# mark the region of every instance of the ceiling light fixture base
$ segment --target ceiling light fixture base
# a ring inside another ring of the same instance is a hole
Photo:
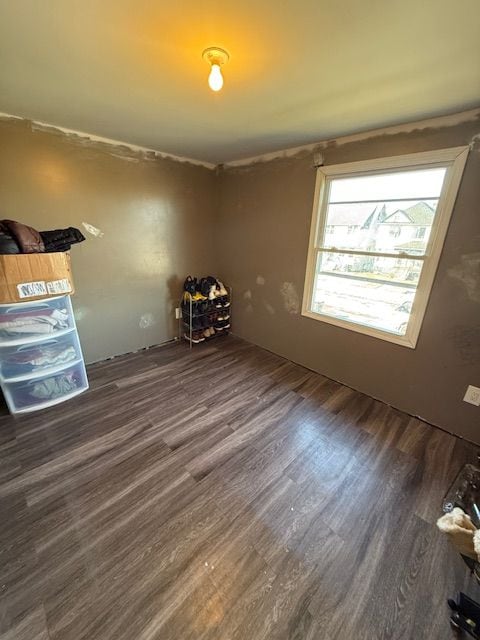
[[[223,49],[216,47],[209,47],[203,51],[202,55],[203,59],[207,61],[211,65],[215,64],[220,65],[224,64],[229,60],[229,56],[228,52]]]

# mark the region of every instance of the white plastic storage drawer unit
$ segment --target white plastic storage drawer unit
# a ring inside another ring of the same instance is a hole
[[[37,410],[65,401],[89,388],[80,344],[76,328],[70,297],[63,296],[39,301],[0,305],[0,384],[9,409],[14,414]]]

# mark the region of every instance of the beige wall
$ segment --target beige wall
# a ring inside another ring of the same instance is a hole
[[[412,350],[307,318],[298,313],[301,304],[315,177],[312,152],[224,170],[219,176],[209,169],[108,145],[52,130],[33,129],[26,121],[0,120],[0,217],[14,218],[41,229],[77,226],[87,235],[87,241],[71,249],[76,291],[74,302],[82,344],[88,362],[160,343],[175,336],[173,310],[186,273],[219,273],[234,289],[234,332],[244,338],[469,439],[480,442],[480,410],[461,401],[467,384],[480,385],[480,158],[478,141],[472,146],[416,350]],[[431,127],[406,133],[388,133],[345,144],[330,143],[322,148],[326,164],[330,164],[469,144],[480,131],[480,123],[473,121],[454,126]],[[85,222],[100,230],[99,237],[88,233],[81,224]]]
[[[235,295],[234,332],[244,338],[394,406],[474,441],[480,442],[480,409],[464,403],[462,399],[468,384],[480,385],[480,144],[477,140],[469,156],[416,350],[410,349],[300,316],[315,179],[312,153],[225,169],[220,178],[220,202],[216,237],[221,253],[219,271],[233,288]],[[479,120],[442,128],[431,127],[406,133],[388,133],[345,144],[328,143],[322,150],[326,165],[469,144],[480,131]]]
[[[76,291],[73,301],[86,360],[90,362],[166,341],[176,333],[173,310],[186,273],[205,274],[212,271],[212,235],[215,173],[207,168],[166,159],[150,158],[145,154],[54,131],[33,130],[28,122],[8,119],[0,122],[0,218],[13,218],[42,230],[72,226],[79,227],[87,238],[85,242],[73,247],[71,252]],[[82,226],[83,221],[102,231],[100,236],[88,234]]]

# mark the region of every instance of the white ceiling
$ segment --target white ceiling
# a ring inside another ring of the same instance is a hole
[[[480,104],[480,0],[227,0],[176,0],[0,0],[0,111],[206,161],[221,162],[345,134],[469,108]],[[214,45],[227,49],[232,57],[224,70],[225,87],[218,95],[211,92],[207,85],[208,66],[200,57],[204,48]]]

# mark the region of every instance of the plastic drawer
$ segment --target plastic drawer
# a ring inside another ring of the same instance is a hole
[[[18,382],[2,383],[5,399],[11,412],[16,413],[38,410],[64,401],[86,390],[88,385],[84,364],[81,362],[75,365],[65,368],[59,372],[48,374],[28,380]]]
[[[15,345],[41,341],[49,337],[60,334],[64,334],[75,328],[75,323],[70,300],[68,296],[55,298],[33,302],[18,303],[7,305],[0,305],[0,344],[6,344]]]
[[[5,346],[0,349],[0,379],[5,382],[15,382],[30,379],[60,371],[81,361],[82,357],[81,349],[76,331],[72,331],[59,337],[49,337],[39,342],[14,346]]]

